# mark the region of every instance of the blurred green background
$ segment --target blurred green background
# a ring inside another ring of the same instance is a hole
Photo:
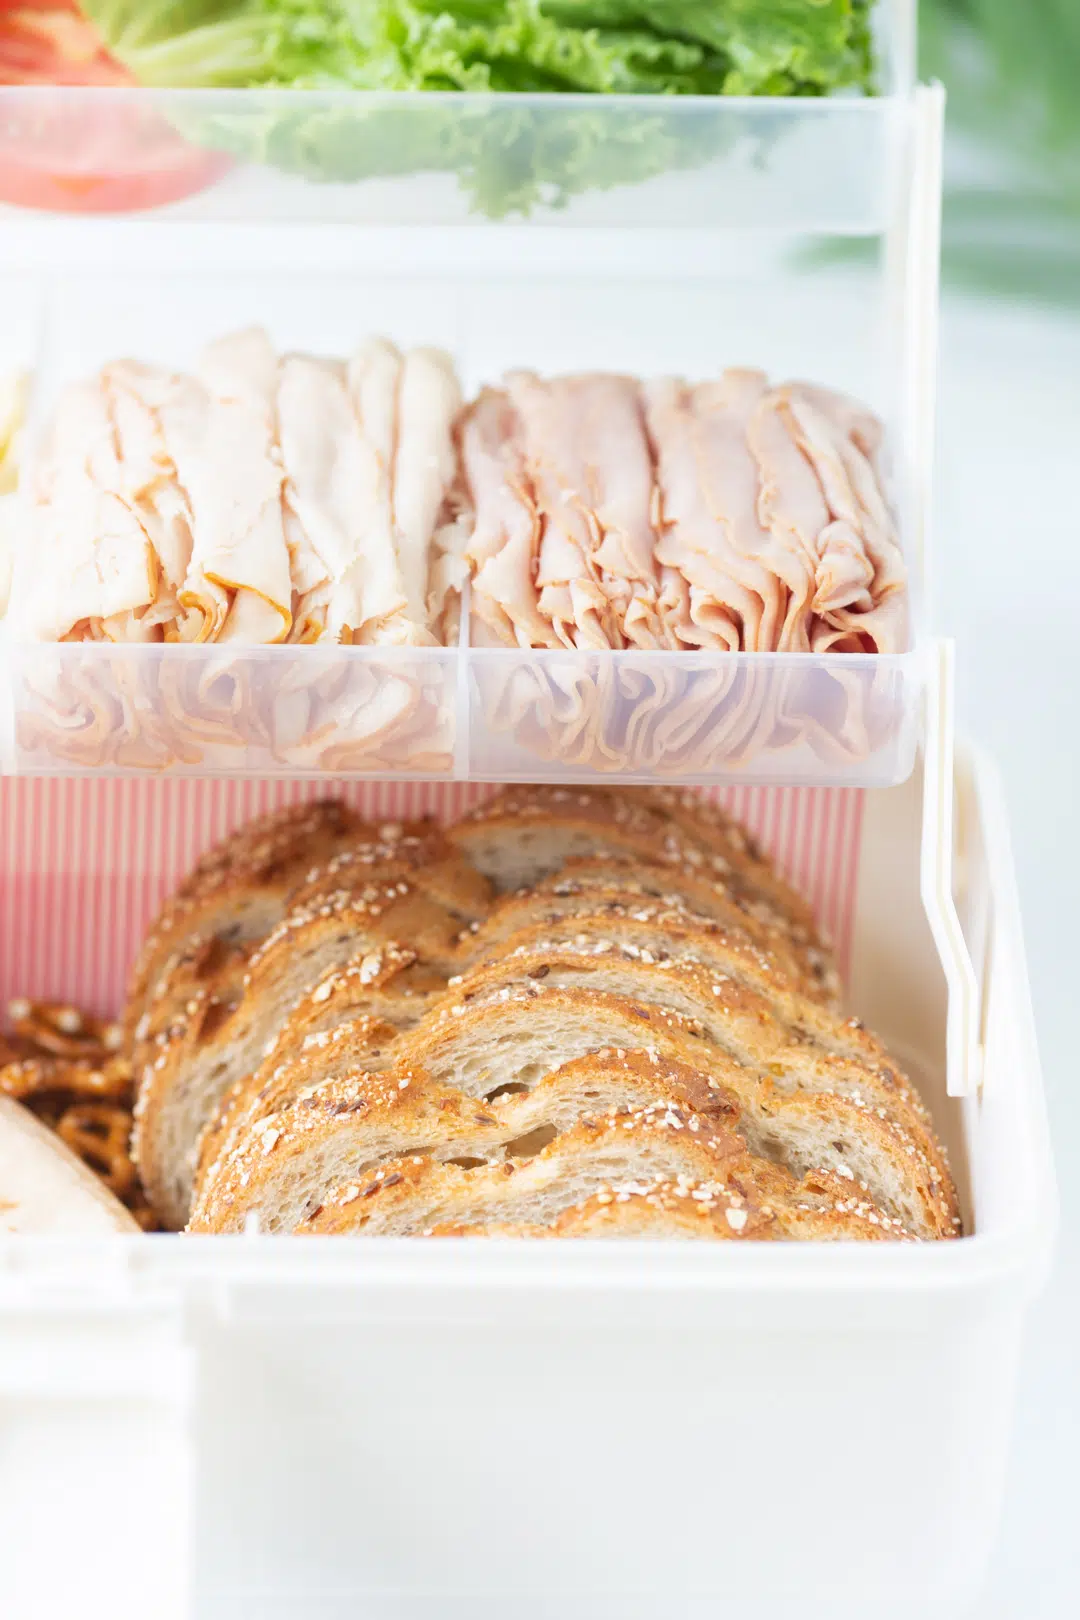
[[[944,282],[1004,296],[1019,296],[1053,304],[1080,305],[1080,0],[920,0],[920,69],[923,77],[940,77],[948,91],[946,182],[943,246]]]

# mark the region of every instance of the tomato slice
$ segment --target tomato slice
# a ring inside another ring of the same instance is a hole
[[[107,53],[94,29],[81,14],[75,0],[0,0],[0,84],[67,84],[132,85],[134,81],[129,73]]]
[[[107,52],[73,0],[0,0],[0,85],[41,86],[42,95],[6,100],[0,120],[0,202],[61,212],[127,212],[177,201],[204,189],[229,169],[229,157],[190,146],[152,106],[140,96],[108,95],[108,91],[137,90],[134,78]],[[86,94],[48,96],[43,87],[85,87]]]

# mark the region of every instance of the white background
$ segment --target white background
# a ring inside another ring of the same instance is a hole
[[[941,628],[957,637],[960,725],[993,751],[1002,773],[1008,801],[1061,1198],[1061,1229],[1053,1283],[1032,1314],[1024,1367],[1009,1491],[997,1554],[976,1620],[1074,1620],[1080,1607],[1080,875],[1080,317],[946,296],[943,310],[935,528],[938,582],[934,612]]]

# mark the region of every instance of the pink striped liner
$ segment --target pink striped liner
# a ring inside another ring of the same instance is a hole
[[[468,784],[199,779],[27,778],[0,780],[0,1004],[14,995],[70,1001],[103,1014],[117,1010],[122,1000],[127,973],[150,922],[164,898],[207,847],[250,818],[286,804],[338,793],[367,816],[391,821],[431,814],[450,819],[493,792],[490,786]],[[776,859],[783,874],[809,898],[820,928],[833,942],[845,974],[850,956],[864,791],[850,788],[739,787],[714,793]]]

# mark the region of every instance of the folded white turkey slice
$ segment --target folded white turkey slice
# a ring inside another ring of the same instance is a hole
[[[778,391],[788,413],[797,443],[817,474],[832,520],[819,540],[819,560],[814,607],[829,629],[816,628],[812,638],[815,652],[854,636],[858,648],[885,653],[903,650],[907,636],[906,569],[874,457],[881,436],[879,424],[851,401],[823,389],[794,384]],[[861,570],[850,560],[851,537]]]
[[[464,555],[473,523],[466,493],[459,480],[447,497],[443,517],[433,534],[428,577],[427,608],[427,627],[431,639],[440,646],[456,644],[460,632],[462,590],[469,573]]]
[[[342,579],[361,552],[360,526],[365,494],[361,469],[365,451],[342,371],[308,355],[290,354],[281,359],[277,377],[277,431],[284,475],[284,522],[295,605],[289,641],[315,641],[326,631],[327,609],[333,583]],[[348,621],[360,623],[358,607]]]
[[[404,441],[405,412],[421,417],[419,432],[424,433],[424,400],[404,388],[410,365],[389,342],[373,341],[357,353],[346,371],[307,356],[288,356],[282,363],[278,402],[280,443],[285,467],[294,585],[301,597],[299,639],[327,638],[357,644],[426,642],[426,608],[411,612],[395,525],[394,462]],[[422,449],[408,469],[414,517],[422,524],[429,513],[416,504],[441,507],[445,466],[427,465]],[[431,529],[413,536],[425,570],[432,540]]]
[[[143,616],[157,596],[158,562],[150,537],[127,497],[115,425],[100,378],[72,385],[63,391],[31,483],[26,543],[16,550],[9,614],[16,635],[31,640],[79,639],[94,627],[101,639],[158,639],[155,625],[143,623]]]
[[[450,357],[437,350],[420,349],[403,356],[389,341],[371,340],[352,358],[341,377],[323,362],[298,357],[285,363],[279,407],[282,447],[288,478],[286,496],[292,521],[302,533],[293,536],[294,580],[301,595],[302,640],[323,635],[355,644],[431,645],[434,625],[445,635],[454,621],[453,601],[459,593],[465,568],[459,555],[464,532],[458,520],[457,459],[453,433],[462,398]],[[305,555],[309,565],[296,574],[296,557]]]
[[[679,571],[689,586],[691,624],[682,628],[682,638],[695,644],[747,651],[777,650],[791,644],[792,607],[810,600],[814,583],[810,559],[762,524],[759,513],[758,471],[747,443],[747,424],[765,391],[765,376],[753,371],[728,371],[719,381],[690,387],[673,378],[645,385],[648,423],[656,452],[662,521],[657,552],[659,562]]]
[[[161,624],[165,640],[198,639],[203,628],[203,615],[190,613],[179,602],[189,568],[193,549],[193,517],[189,493],[178,476],[173,446],[179,444],[181,456],[205,437],[210,396],[197,380],[186,374],[125,360],[104,367],[100,380],[110,406],[121,451],[125,492],[154,546],[160,569],[158,600],[144,618]]]
[[[283,503],[283,473],[276,435],[277,356],[266,333],[252,328],[212,343],[200,358],[199,375],[210,397],[202,432],[176,447],[175,460],[179,480],[186,488],[192,511],[193,553],[180,601],[204,620],[197,638],[252,644],[280,642],[287,638],[292,622],[292,588]]]
[[[356,644],[408,640],[402,624],[407,601],[400,570],[393,521],[393,469],[398,427],[398,403],[403,359],[394,345],[382,340],[370,340],[353,355],[346,366],[344,381],[346,398],[356,435],[348,434],[354,460],[349,481],[357,508],[351,519],[356,531],[355,546],[338,574],[331,574],[322,615],[322,624],[333,640],[346,639]]]
[[[406,597],[406,617],[418,640],[430,639],[429,623],[442,617],[448,593],[460,590],[464,571],[458,552],[459,534],[454,503],[460,473],[453,431],[462,406],[461,390],[451,358],[442,350],[420,347],[405,354],[399,390],[396,455],[394,460],[393,507],[399,566]]]
[[[520,420],[526,471],[542,524],[536,574],[539,613],[550,621],[557,640],[568,648],[603,649],[625,645],[616,615],[603,587],[594,553],[602,539],[597,520],[588,503],[588,472],[574,425],[574,378],[562,378],[543,381],[531,372],[519,371],[507,374],[506,389]]]
[[[139,686],[139,673],[123,667],[124,660],[107,660],[100,664],[69,658],[60,648],[40,652],[25,676],[25,703],[18,723],[20,747],[33,756],[39,749],[47,762],[60,759],[89,768],[111,765],[158,768],[172,764],[176,752],[164,738],[148,694]]]
[[[464,554],[473,572],[472,612],[490,634],[483,641],[526,648],[553,648],[562,644],[549,619],[540,614],[536,582],[542,522],[527,478],[520,421],[508,396],[502,390],[484,389],[465,415],[461,430],[462,461],[474,512],[473,529]]]
[[[655,556],[653,455],[646,432],[638,380],[615,374],[596,373],[562,378],[550,385],[565,412],[567,430],[578,451],[582,476],[578,497],[584,506],[593,542],[592,563],[626,645],[652,649],[673,643],[657,610],[658,570]]]
[[[842,396],[798,383],[772,390],[762,397],[748,425],[748,441],[761,478],[760,511],[771,532],[805,554],[813,570],[813,592],[791,639],[792,650],[827,651],[832,645],[845,650],[897,651],[904,643],[906,635],[906,571],[872,457],[881,439],[880,427],[869,413]]]

